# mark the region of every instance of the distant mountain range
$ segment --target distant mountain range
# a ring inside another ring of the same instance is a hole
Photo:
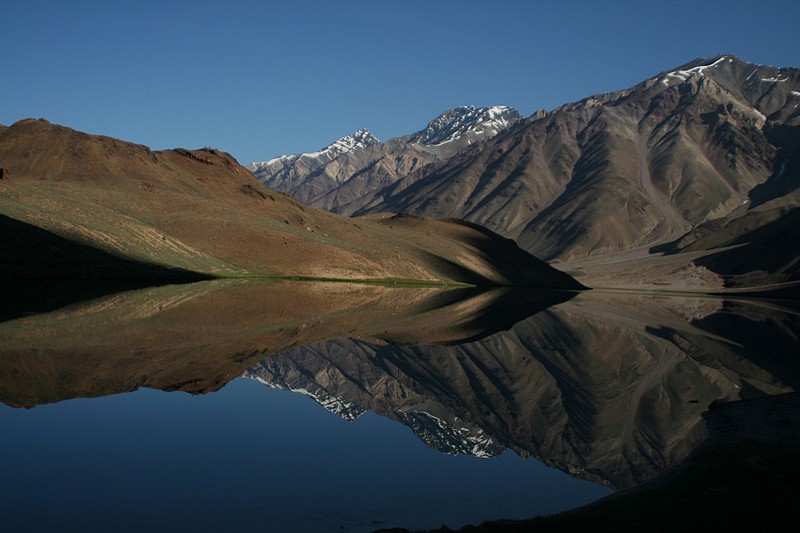
[[[289,169],[265,163],[248,166],[262,182],[294,195],[311,205],[354,216],[387,211],[418,214],[438,218],[464,218],[518,241],[523,248],[546,260],[556,262],[590,284],[614,284],[624,277],[629,284],[654,283],[677,288],[751,286],[800,281],[800,192],[800,70],[752,64],[730,55],[698,60],[660,73],[629,89],[593,96],[522,120],[509,108],[459,108],[445,113],[419,132],[382,143],[371,141],[306,168],[294,162]],[[447,144],[451,131],[458,131],[457,141]],[[655,269],[653,259],[665,257]]]
[[[524,119],[515,109],[502,106],[479,108],[465,106],[446,111],[429,123],[424,129],[412,134],[382,142],[365,129],[342,138],[319,151],[307,153],[280,156],[267,161],[250,163],[247,167],[267,186],[290,194],[307,204],[345,214],[364,205],[364,197],[403,178],[409,174],[434,162],[446,160],[468,146],[491,137]],[[347,206],[352,202],[352,209]]]

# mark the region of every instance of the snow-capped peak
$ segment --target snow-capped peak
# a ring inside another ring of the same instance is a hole
[[[266,386],[273,389],[282,390],[298,393],[311,398],[321,406],[330,412],[337,415],[346,420],[353,421],[365,412],[353,403],[329,393],[320,386],[316,386],[313,391],[307,388],[295,386],[291,386],[286,382],[274,380],[260,376],[257,370],[249,369],[241,376],[245,378],[253,379]]]
[[[318,151],[299,154],[299,157],[311,159],[317,159],[321,161],[327,161],[332,160],[341,155],[371,146],[381,142],[366,129],[361,129],[354,133],[343,137],[335,141],[324,148]]]
[[[464,138],[468,144],[476,140],[490,138],[523,118],[516,110],[508,106],[476,107],[470,105],[457,107],[444,112],[428,124],[425,129],[412,135],[410,141],[420,144],[431,146],[437,146]]]
[[[455,455],[466,454],[481,458],[489,458],[498,456],[505,451],[505,447],[477,425],[455,425],[425,411],[413,410],[408,412],[395,411],[395,416],[403,423],[410,427],[418,437],[422,439],[427,445],[444,453]]]
[[[659,80],[664,86],[669,86],[671,82],[677,81],[682,83],[694,77],[700,77],[705,76],[710,69],[717,69],[725,64],[736,63],[745,63],[733,55],[721,55],[708,58],[700,58],[680,68],[673,70],[662,75]]]
[[[321,151],[313,154],[329,153],[332,155],[340,155],[344,153],[350,152],[380,143],[379,139],[366,129],[361,129],[354,133],[341,138],[327,146]]]
[[[350,135],[345,136],[335,141],[319,151],[296,154],[283,155],[261,162],[253,162],[246,166],[252,172],[266,172],[275,167],[280,167],[293,164],[300,158],[318,160],[318,164],[324,164],[343,154],[351,152],[381,143],[379,139],[366,129],[361,129]]]
[[[721,56],[710,61],[706,60],[701,61],[699,65],[683,69],[677,69],[667,73],[661,81],[663,84],[668,85],[670,80],[679,80],[682,82],[694,76],[702,76],[705,70],[719,65],[725,61],[731,62],[733,60],[727,56]]]

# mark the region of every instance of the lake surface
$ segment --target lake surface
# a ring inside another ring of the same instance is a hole
[[[706,436],[701,416],[711,404],[796,391],[800,383],[800,321],[791,303],[607,293],[566,293],[389,288],[363,285],[224,281],[151,288],[118,293],[30,315],[22,303],[0,325],[0,462],[0,526],[7,531],[369,531],[388,527],[429,528],[554,513],[598,499],[615,489],[636,485],[681,462]]]
[[[427,447],[405,426],[369,413],[350,423],[328,412],[301,395],[269,389],[252,380],[236,379],[216,393],[200,397],[149,390],[96,399],[72,400],[27,411],[0,408],[4,436],[0,449],[3,459],[2,522],[6,531],[367,531],[391,525],[416,526],[460,525],[492,516],[525,517],[534,512],[554,512],[590,501],[610,491],[509,452],[490,460],[442,454]]]

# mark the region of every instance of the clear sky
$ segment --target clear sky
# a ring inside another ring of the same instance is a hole
[[[624,88],[697,57],[731,53],[753,63],[800,67],[800,2],[775,0],[548,1],[496,0],[294,0],[290,1],[118,0],[74,1],[0,0],[0,123],[8,125],[24,117],[40,117],[87,132],[108,135],[158,148],[213,146],[231,153],[244,164],[286,153],[316,150],[357,129],[367,128],[382,140],[417,131],[442,111],[460,105],[511,105],[526,115],[599,93]]]

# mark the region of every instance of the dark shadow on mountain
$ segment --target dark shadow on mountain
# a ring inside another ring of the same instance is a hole
[[[727,275],[741,276],[754,271],[760,271],[778,275],[782,281],[795,281],[800,279],[800,257],[797,252],[800,248],[800,208],[794,208],[778,219],[760,226],[732,240],[730,245],[740,245],[739,247],[711,254],[695,261],[699,265],[704,266],[715,272]]]
[[[671,241],[667,242],[656,245],[649,248],[648,251],[651,254],[663,253],[665,255],[672,255],[676,254],[680,251],[679,246],[682,237]]]
[[[781,283],[800,282],[800,208],[784,208],[777,218],[774,214],[753,212],[725,224],[715,221],[705,223],[679,239],[650,248],[650,252],[671,255],[686,251],[697,251],[707,248],[708,254],[694,260],[695,264],[725,277],[727,287],[756,287]],[[783,286],[780,290],[762,294],[764,296],[787,298],[800,298],[800,286]],[[754,291],[752,295],[760,295]]]
[[[186,270],[133,261],[118,257],[98,249],[71,241],[41,228],[0,214],[0,276],[6,280],[102,280],[106,281],[129,280],[144,280],[186,282],[209,279],[208,276]]]
[[[137,279],[112,281],[76,279],[70,280],[60,279],[58,280],[38,280],[13,282],[5,281],[0,282],[0,300],[4,303],[0,309],[0,322],[8,321],[38,313],[47,313],[69,305],[98,298],[112,294],[170,283],[176,283],[176,281],[136,280]]]
[[[794,125],[767,122],[765,126],[765,135],[773,144],[781,149],[781,153],[776,158],[774,164],[774,172],[770,179],[752,189],[749,194],[751,202],[751,208],[762,204],[772,199],[787,195],[800,187],[800,161],[791,155],[800,153],[800,128]]]
[[[513,284],[528,287],[545,287],[554,289],[581,290],[587,288],[569,275],[556,269],[519,247],[515,241],[504,237],[483,226],[467,221],[459,219],[448,219],[449,222],[471,228],[486,238],[485,242],[477,237],[465,239],[468,243],[478,248],[485,250],[487,260],[491,258],[495,260],[497,269],[501,274],[513,281]]]
[[[469,229],[474,231],[460,237],[467,251],[480,261],[474,267],[458,264],[434,251],[419,249],[426,264],[431,264],[448,278],[484,287],[495,287],[500,286],[572,290],[582,290],[587,288],[569,275],[556,269],[522,249],[511,239],[506,238],[482,226],[459,219],[443,219],[447,223]],[[386,219],[382,223],[413,229],[426,220],[416,215],[399,214]],[[492,273],[501,279],[490,279],[479,271],[482,267],[481,262],[492,266]]]
[[[204,275],[181,269],[168,268],[124,259],[95,248],[77,243],[35,226],[0,214],[0,294],[3,300],[3,305],[0,311],[0,322],[33,313],[47,312],[83,300],[88,300],[112,293],[162,284],[192,282],[209,278]]]
[[[512,328],[515,324],[548,308],[574,298],[578,293],[574,291],[519,288],[497,288],[493,289],[471,288],[445,293],[438,300],[432,298],[431,302],[442,308],[475,299],[482,299],[481,304],[476,306],[473,313],[462,316],[459,323],[467,331],[478,331],[478,333],[438,344],[453,346],[478,340]],[[386,338],[389,343],[393,339]]]

